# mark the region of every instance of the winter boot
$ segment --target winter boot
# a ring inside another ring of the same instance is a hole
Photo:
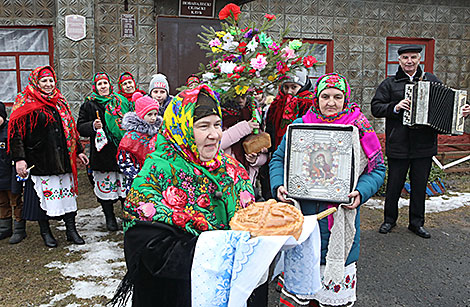
[[[106,201],[101,203],[104,214],[105,214],[106,226],[109,231],[116,231],[118,230],[118,226],[114,212],[113,202],[111,201]]]
[[[66,228],[66,235],[67,241],[73,242],[75,244],[82,245],[86,243],[83,239],[78,233],[76,229],[75,219],[76,213],[74,212],[72,213],[66,213],[64,217],[64,220]]]
[[[13,234],[10,239],[9,242],[11,244],[16,244],[22,241],[27,235],[25,230],[26,226],[26,222],[25,220],[17,221],[15,219],[14,224],[14,229]]]
[[[2,240],[12,235],[12,219],[11,217],[9,218],[0,219],[0,240]]]
[[[50,229],[49,221],[47,220],[39,220],[38,222],[39,224],[41,237],[42,237],[46,246],[49,247],[53,248],[57,247],[57,242],[55,238],[54,238]]]

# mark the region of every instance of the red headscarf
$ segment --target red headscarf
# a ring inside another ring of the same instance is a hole
[[[277,148],[287,130],[287,126],[293,122],[297,118],[305,114],[313,103],[313,94],[308,90],[301,89],[296,95],[285,94],[282,90],[282,86],[281,84],[278,94],[268,109],[267,120],[271,122],[275,132],[275,138],[273,141],[272,148]]]
[[[146,95],[145,91],[143,91],[137,88],[137,84],[133,76],[130,72],[125,72],[120,75],[118,82],[119,89],[118,94],[122,95],[123,96],[130,102],[132,101],[132,95],[136,92],[139,92],[143,94],[141,95]],[[135,92],[132,93],[127,93],[123,91],[122,87],[122,83],[127,80],[132,80],[134,83],[135,88]]]

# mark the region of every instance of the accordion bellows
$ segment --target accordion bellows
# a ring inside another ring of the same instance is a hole
[[[236,212],[230,223],[231,230],[249,231],[252,236],[292,235],[298,240],[302,231],[304,218],[300,210],[289,204],[285,203],[279,203],[272,199],[265,202],[257,202],[252,204],[247,207]]]
[[[467,92],[464,90],[456,90],[437,82],[424,81],[420,81],[416,84],[407,84],[405,88],[405,99],[409,99],[411,103],[409,111],[405,110],[403,117],[403,124],[408,126],[419,125],[424,125],[431,126],[439,132],[445,134],[462,135],[464,131],[464,119],[462,116],[462,109],[466,102]]]

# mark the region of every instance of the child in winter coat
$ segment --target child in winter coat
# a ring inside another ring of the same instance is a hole
[[[10,237],[9,244],[15,244],[21,242],[26,236],[25,228],[26,226],[26,221],[22,217],[22,210],[23,206],[22,195],[22,184],[16,180],[16,173],[12,164],[12,159],[7,153],[7,137],[8,123],[7,116],[4,104],[0,102],[0,240]],[[14,215],[14,228],[12,228],[12,208]]]
[[[169,89],[169,84],[165,75],[159,73],[152,76],[152,80],[150,81],[148,94],[156,101],[157,101],[160,106],[159,110],[158,115],[162,117],[169,103],[173,97],[169,93],[170,87]]]
[[[260,125],[258,122],[252,119],[252,104],[250,100],[248,100],[253,98],[246,95],[238,96],[233,100],[222,103],[223,127],[223,133],[221,143],[221,148],[226,153],[232,156],[242,164],[248,172],[251,181],[254,185],[260,167],[267,162],[267,151],[256,154],[246,154],[242,145],[242,144],[246,137],[252,133],[254,129],[259,129]]]
[[[159,104],[149,96],[137,92],[133,94],[132,99],[135,103],[136,108],[135,112],[130,112],[126,113],[121,124],[127,131],[121,141],[118,149],[117,156],[118,165],[121,171],[126,177],[126,191],[128,192],[133,181],[139,172],[144,162],[147,155],[155,150],[155,143],[153,138],[157,133],[162,122],[162,117],[158,115],[159,108]]]

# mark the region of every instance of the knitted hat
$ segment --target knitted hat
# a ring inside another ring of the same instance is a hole
[[[132,100],[135,101],[135,111],[138,116],[143,119],[146,114],[152,110],[157,110],[157,112],[159,108],[159,104],[149,96],[147,95],[143,95],[143,94],[139,92],[135,92],[132,97]]]
[[[149,89],[148,93],[151,93],[152,90],[156,88],[161,88],[166,90],[168,96],[169,94],[169,85],[166,76],[162,74],[156,74],[154,75],[153,75],[149,85]]]
[[[300,67],[300,68],[293,71],[287,72],[286,77],[283,81],[283,83],[285,83],[289,82],[298,84],[302,87],[306,84],[308,76],[308,72],[306,68]]]

